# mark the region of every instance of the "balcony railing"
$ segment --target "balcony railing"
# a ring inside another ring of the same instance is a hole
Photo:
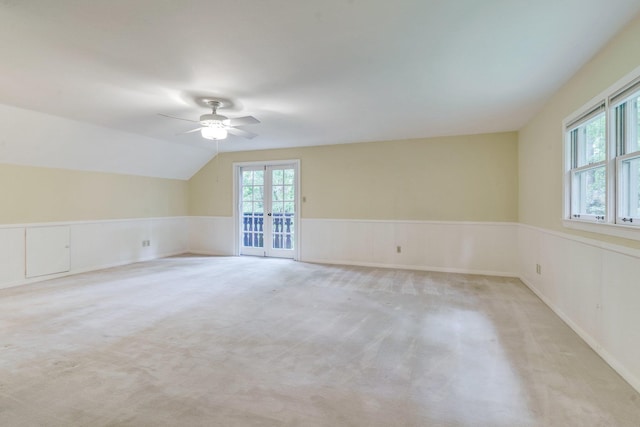
[[[272,237],[273,235],[273,249],[293,249],[293,241],[294,230],[292,230],[294,223],[294,214],[282,213],[273,213],[271,219],[273,222]],[[264,247],[264,214],[260,213],[244,213],[243,214],[243,247]]]

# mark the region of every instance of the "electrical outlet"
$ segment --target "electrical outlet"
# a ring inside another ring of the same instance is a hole
[[[536,272],[537,274],[541,274],[541,266],[540,264],[536,264]]]
[[[147,246],[150,247],[151,245],[150,240],[147,240]]]
[[[144,239],[142,242],[142,247],[146,247],[146,242]]]
[[[396,252],[399,253],[403,252],[402,251],[402,250],[401,246],[397,246],[396,248]]]

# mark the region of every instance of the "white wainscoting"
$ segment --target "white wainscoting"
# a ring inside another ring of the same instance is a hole
[[[223,217],[219,216],[201,217],[189,217],[189,252],[196,254],[211,255],[219,255],[230,256],[235,254],[234,245],[234,226],[233,217]]]
[[[530,288],[624,378],[640,392],[640,251],[585,238],[524,225],[520,225],[518,234],[520,279]],[[536,264],[541,265],[541,274],[536,274]]]
[[[302,219],[301,260],[311,262],[372,266],[506,276],[517,276],[517,224],[508,223],[414,221],[343,220],[323,219]],[[401,246],[401,253],[397,252],[397,246]]]
[[[301,219],[300,252],[300,261],[335,264],[356,265],[508,276],[517,276],[517,223],[405,221],[347,220],[325,219]],[[191,217],[189,224],[189,246],[192,253],[219,255],[234,255],[234,226],[232,217]],[[401,246],[401,253],[397,253],[397,246]]]
[[[25,256],[25,264],[26,262],[25,274],[27,278],[42,276],[58,273],[67,272],[70,270],[70,228],[67,226],[41,226],[37,227],[26,227],[25,242],[26,247]]]
[[[25,229],[22,227],[16,227],[14,228],[0,228],[0,288],[16,284],[25,279]]]
[[[154,218],[96,221],[87,221],[55,223],[21,224],[0,226],[0,288],[8,287],[56,277],[168,256],[189,252],[188,229],[189,220],[185,217],[169,217],[167,218]],[[67,273],[49,275],[27,280],[25,273],[25,230],[31,228],[63,225],[70,228],[70,269]],[[141,246],[144,240],[149,240],[150,246]]]

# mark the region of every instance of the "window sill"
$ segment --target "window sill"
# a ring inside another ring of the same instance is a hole
[[[577,220],[571,220],[565,219],[563,222],[563,226],[567,228],[590,232],[608,235],[618,237],[634,240],[640,240],[640,227],[634,226],[629,226],[614,224],[589,222]]]

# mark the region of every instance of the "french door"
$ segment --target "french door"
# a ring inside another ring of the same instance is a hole
[[[238,176],[239,224],[240,254],[245,255],[293,258],[297,247],[297,164],[274,164],[272,165],[249,165],[240,167]]]

